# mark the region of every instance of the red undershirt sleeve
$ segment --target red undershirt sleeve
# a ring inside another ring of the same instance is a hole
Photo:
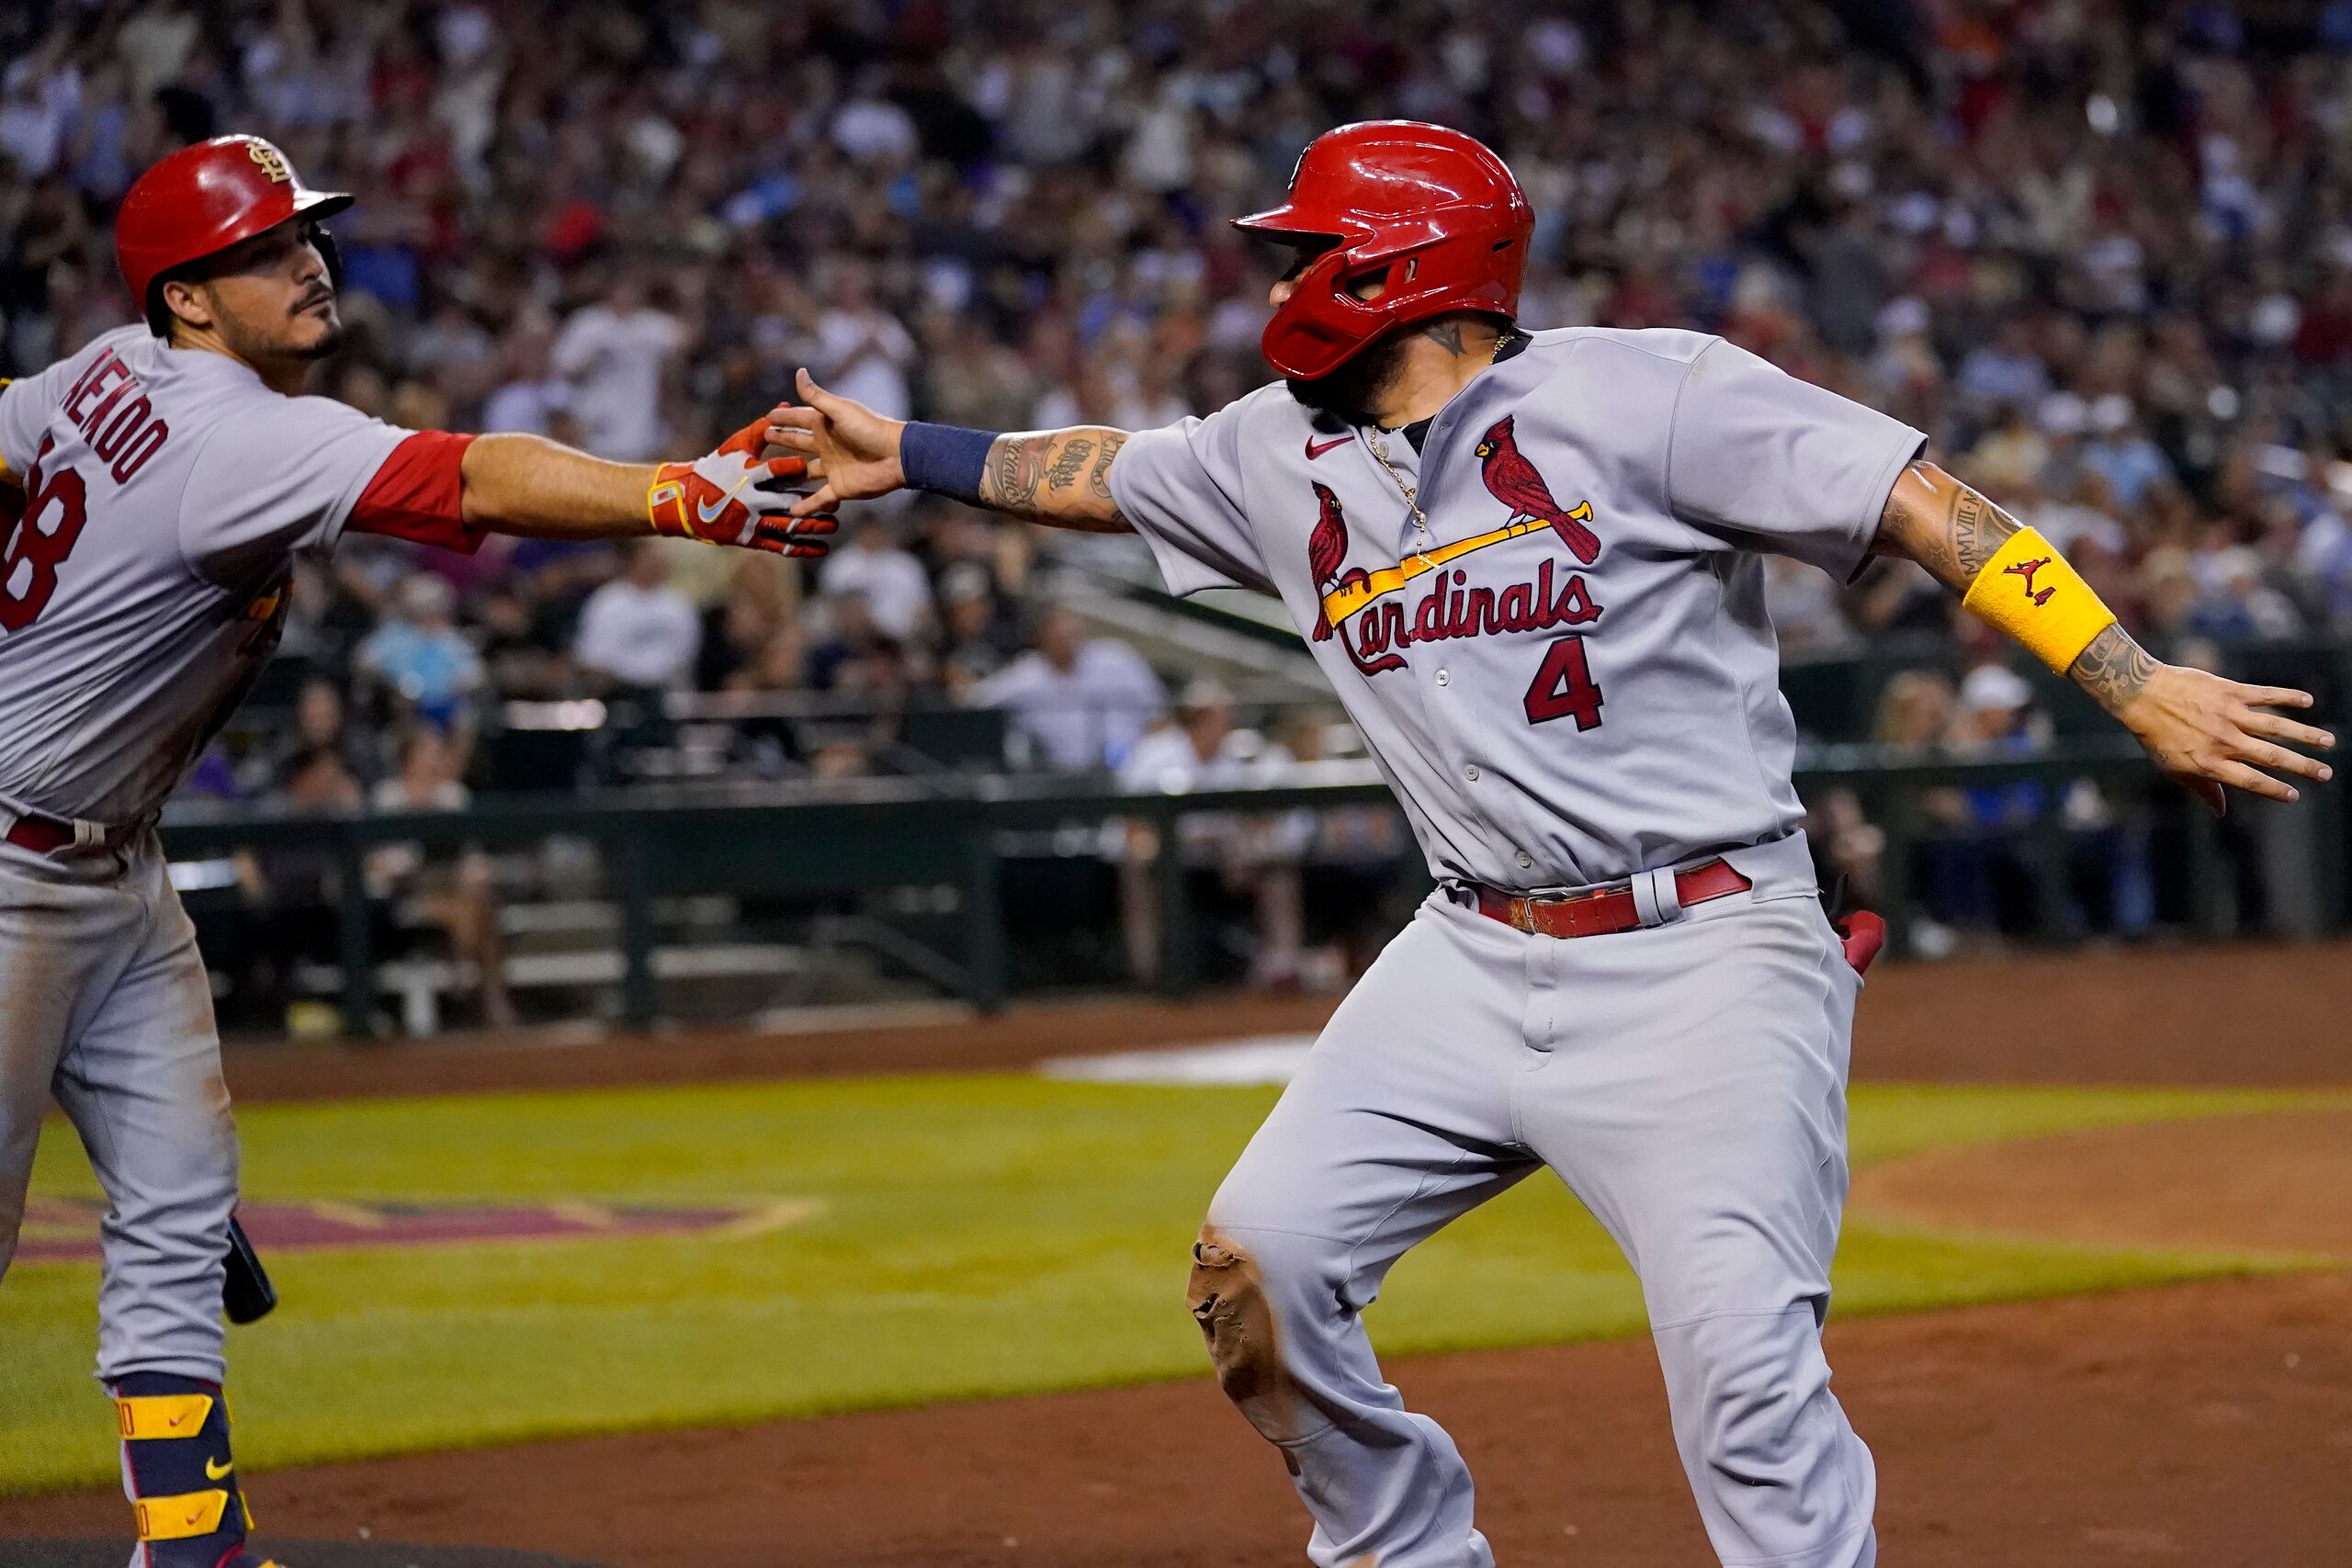
[[[441,432],[420,432],[406,436],[385,458],[353,507],[345,525],[350,530],[400,538],[470,554],[478,550],[487,530],[465,525],[462,517],[461,462],[473,435]]]

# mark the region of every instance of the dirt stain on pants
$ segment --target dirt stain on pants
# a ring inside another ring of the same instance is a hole
[[[1298,1390],[1282,1362],[1277,1325],[1257,1260],[1213,1226],[1205,1226],[1194,1245],[1187,1299],[1192,1314],[1203,1332],[1221,1390],[1268,1439],[1279,1444],[1295,1440],[1300,1435]]]

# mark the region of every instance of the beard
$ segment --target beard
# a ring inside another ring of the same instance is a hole
[[[290,348],[288,352],[289,357],[309,361],[322,360],[333,356],[343,347],[346,335],[346,330],[338,314],[330,320],[315,339],[305,344]]]
[[[1390,329],[1334,370],[1317,379],[1287,378],[1285,383],[1293,396],[1307,408],[1334,416],[1351,425],[1367,425],[1378,423],[1373,411],[1379,405],[1379,396],[1394,379],[1402,362],[1408,335],[1415,329],[1410,326]]]
[[[240,358],[256,366],[266,361],[308,363],[328,358],[342,348],[346,333],[338,310],[332,302],[323,321],[314,326],[308,312],[292,317],[272,330],[262,330],[231,313],[223,312],[217,317],[220,334],[224,344]]]

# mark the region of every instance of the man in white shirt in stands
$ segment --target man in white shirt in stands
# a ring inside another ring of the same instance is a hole
[[[664,383],[673,360],[686,345],[686,330],[677,319],[650,305],[637,277],[624,274],[602,302],[579,310],[567,320],[553,349],[554,370],[574,389],[571,412],[581,423],[583,445],[596,455],[618,461],[639,461],[662,449],[668,434],[662,413]]]
[[[680,689],[688,683],[702,638],[699,615],[687,596],[668,583],[669,558],[653,540],[635,544],[622,574],[592,592],[583,607],[573,649],[580,665],[622,685],[650,690]]]
[[[1038,622],[1033,649],[974,687],[974,705],[1011,710],[1016,745],[1026,749],[1031,758],[1057,771],[1073,772],[1124,765],[1138,737],[1164,704],[1164,687],[1140,655],[1115,638],[1085,638],[1076,615],[1058,605],[1046,610]]]
[[[1260,942],[1250,967],[1252,985],[1269,988],[1296,982],[1302,942],[1300,862],[1313,829],[1312,818],[1217,811],[1190,814],[1176,820],[1173,837],[1187,871],[1215,881],[1209,895],[1250,907]],[[1231,694],[1213,679],[1200,678],[1187,684],[1174,705],[1171,722],[1140,738],[1118,774],[1121,788],[1135,793],[1186,794],[1279,784],[1292,771],[1292,758],[1255,730],[1235,728]],[[1130,822],[1125,836],[1120,871],[1122,925],[1130,972],[1147,985],[1157,978],[1162,935],[1152,864],[1166,848],[1159,833],[1146,822]]]
[[[895,532],[876,519],[867,519],[854,536],[853,547],[836,552],[827,559],[820,578],[821,592],[828,596],[855,595],[864,599],[876,627],[899,641],[910,640],[932,615],[933,597],[929,579],[918,558],[899,545]]]
[[[918,347],[903,325],[876,300],[871,277],[862,264],[842,263],[833,270],[826,308],[815,325],[819,362],[831,368],[826,384],[892,417],[906,418],[912,407],[905,368],[915,359]]]

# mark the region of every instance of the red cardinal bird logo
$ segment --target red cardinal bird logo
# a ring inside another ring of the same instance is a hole
[[[1311,486],[1320,506],[1319,515],[1307,542],[1308,562],[1318,596],[1336,587],[1348,549],[1347,524],[1340,502],[1331,490],[1317,481]],[[1312,635],[1315,641],[1328,640],[1333,633],[1327,615],[1320,611]]]
[[[1590,565],[1601,551],[1601,541],[1590,529],[1562,508],[1550,492],[1544,479],[1515,445],[1514,416],[1505,416],[1485,434],[1476,450],[1482,462],[1482,479],[1491,494],[1511,510],[1512,520],[1524,518],[1547,524],[1582,564]]]

